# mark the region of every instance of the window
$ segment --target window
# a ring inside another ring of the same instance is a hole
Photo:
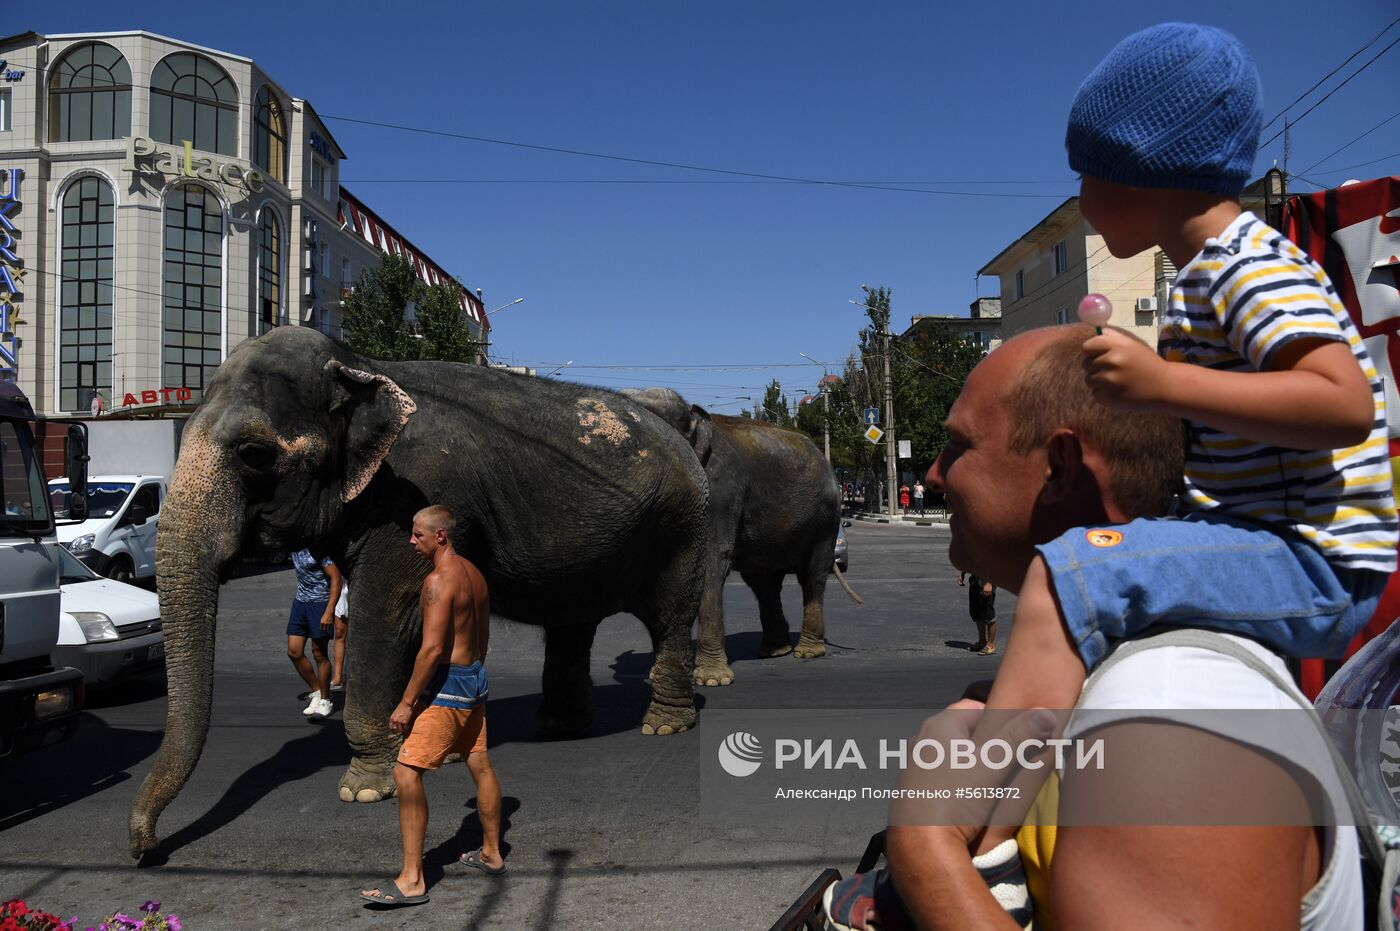
[[[12,98],[10,89],[4,89],[0,91],[0,132],[6,132],[11,131],[12,127],[11,110],[11,100]]]
[[[158,515],[160,507],[159,492],[159,485],[147,484],[140,487],[133,498],[132,507],[141,507],[145,509],[148,518]],[[131,513],[128,509],[128,518]]]
[[[281,107],[277,97],[265,86],[259,90],[255,100],[252,158],[255,164],[266,171],[272,179],[286,183],[287,135]]]
[[[313,155],[310,159],[309,180],[311,189],[328,200],[335,200],[334,187],[329,166],[318,157]]]
[[[195,149],[230,156],[237,156],[238,97],[234,82],[220,67],[208,59],[189,53],[174,53],[158,63],[152,73],[150,105],[150,134],[156,141],[179,146],[188,139]]]
[[[351,289],[353,285],[350,268],[350,263],[348,258],[342,258],[341,263],[341,280],[343,289]]]
[[[110,395],[112,386],[113,256],[114,200],[110,186],[102,179],[87,176],[71,183],[65,192],[62,200],[59,380],[61,410],[88,412],[94,396],[103,389]]]
[[[1067,245],[1066,241],[1062,240],[1055,245],[1053,249],[1053,260],[1054,274],[1058,275],[1066,271],[1068,267],[1067,252]]]
[[[49,88],[49,105],[48,142],[65,142],[116,139],[130,134],[131,108],[131,70],[123,56],[110,45],[95,43],[76,47],[63,56],[53,68]],[[8,109],[6,105],[5,129],[9,128]]]
[[[260,229],[259,293],[262,323],[269,328],[279,325],[281,321],[282,295],[281,283],[283,248],[281,229],[277,217],[270,209],[264,209]]]
[[[1068,308],[1061,308],[1056,311],[1056,323],[1061,325],[1069,323]]]
[[[1023,270],[1017,269],[1015,277],[1015,298],[1018,300],[1025,296],[1024,274]]]
[[[223,220],[221,205],[213,195],[198,185],[185,185],[167,196],[164,214],[164,304],[162,385],[189,388],[198,402],[209,377],[220,363],[223,258],[222,254]]]

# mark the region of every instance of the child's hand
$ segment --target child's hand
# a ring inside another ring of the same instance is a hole
[[[1083,344],[1083,364],[1088,385],[1094,397],[1104,403],[1126,407],[1146,406],[1163,399],[1167,363],[1145,344],[1119,331],[1106,328],[1103,333],[1093,336]]]

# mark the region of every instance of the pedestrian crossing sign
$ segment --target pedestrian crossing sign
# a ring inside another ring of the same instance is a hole
[[[877,426],[872,425],[865,431],[864,436],[873,444],[878,443],[885,433]]]

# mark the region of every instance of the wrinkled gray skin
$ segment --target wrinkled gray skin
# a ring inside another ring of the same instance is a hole
[[[623,610],[644,622],[657,649],[653,693],[642,730],[660,735],[685,730],[695,722],[689,633],[701,594],[707,484],[702,468],[685,440],[645,409],[611,392],[448,362],[386,363],[361,358],[312,330],[287,326],[241,346],[222,364],[188,425],[157,535],[157,570],[166,644],[169,691],[167,729],[157,758],[130,811],[130,851],[138,857],[156,846],[156,819],[183,786],[203,749],[210,718],[218,589],[222,571],[239,554],[309,549],[330,555],[352,580],[351,613],[358,619],[349,644],[352,677],[343,719],[353,759],[339,786],[343,800],[375,801],[393,795],[392,769],[399,743],[386,724],[407,683],[421,631],[419,592],[427,567],[408,544],[412,515],[430,503],[447,504],[459,518],[454,544],[486,575],[493,613],[546,627],[543,701],[535,720],[545,730],[570,731],[586,726],[590,716],[589,652],[598,622]]]
[[[808,437],[795,431],[745,418],[709,414],[668,388],[624,391],[625,395],[652,410],[687,439],[704,466],[710,485],[709,527],[706,548],[704,593],[701,602],[694,683],[707,686],[728,685],[735,679],[725,649],[723,587],[730,570],[736,568],[758,599],[763,633],[759,656],[774,657],[794,652],[779,595],[785,574],[795,573],[803,591],[803,624],[795,655],[801,659],[825,655],[823,601],[826,580],[831,570],[840,516],[839,490],[830,466]]]

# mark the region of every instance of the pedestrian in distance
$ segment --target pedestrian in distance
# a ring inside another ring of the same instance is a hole
[[[916,481],[913,491],[914,506],[918,511],[920,517],[925,516],[924,504],[925,500],[925,488],[921,481]]]
[[[958,579],[958,586],[967,586],[969,581],[969,610],[971,619],[977,628],[978,638],[977,642],[971,646],[971,650],[981,655],[991,655],[996,653],[995,586],[974,574],[960,572]]]
[[[421,866],[428,816],[428,805],[421,776],[425,770],[439,768],[453,752],[463,755],[477,791],[477,809],[483,831],[482,847],[460,855],[459,862],[492,876],[506,872],[500,848],[501,791],[487,753],[485,710],[488,688],[484,665],[489,639],[489,601],[485,580],[475,566],[456,553],[451,537],[457,521],[448,508],[435,504],[416,513],[409,541],[417,554],[433,563],[421,593],[422,640],[404,696],[389,718],[390,731],[405,735],[394,771],[398,800],[403,860],[400,874],[360,894],[370,908],[394,908],[424,904],[429,900]]]
[[[319,719],[329,717],[333,710],[331,698],[331,663],[327,650],[333,627],[333,606],[340,596],[341,574],[328,556],[318,560],[309,550],[299,550],[291,556],[296,576],[296,594],[292,603],[287,628],[288,656],[296,670],[308,687],[309,703],[303,711],[304,716]],[[306,644],[310,640],[314,663],[306,657]]]
[[[908,485],[901,485],[899,488],[899,504],[902,512],[907,514],[910,504],[910,490]]]
[[[348,580],[342,575],[340,593],[333,612],[334,637],[333,646],[333,669],[330,690],[334,692],[344,691],[344,670],[346,651],[346,639],[348,632],[348,608],[349,586]]]

